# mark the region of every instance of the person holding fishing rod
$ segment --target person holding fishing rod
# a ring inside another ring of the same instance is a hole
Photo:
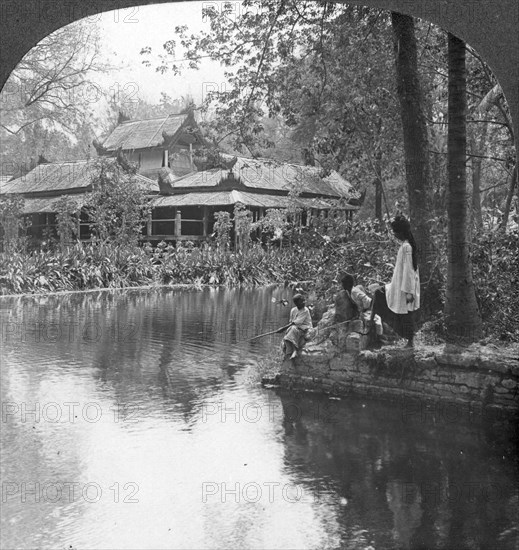
[[[285,357],[290,356],[290,359],[295,359],[306,342],[308,332],[312,327],[312,321],[310,312],[306,305],[305,298],[300,294],[293,295],[293,301],[295,305],[290,312],[289,324],[277,330],[276,333],[280,333],[287,330],[282,342],[282,347]]]

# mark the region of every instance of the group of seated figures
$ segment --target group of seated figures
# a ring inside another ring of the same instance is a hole
[[[395,239],[401,242],[396,258],[391,283],[370,285],[367,290],[361,285],[355,285],[354,277],[347,273],[342,276],[341,281],[343,289],[336,298],[334,325],[347,326],[346,331],[357,334],[357,350],[367,347],[376,347],[388,342],[386,336],[393,331],[401,337],[407,339],[406,347],[412,348],[414,344],[415,324],[415,316],[420,306],[420,280],[418,266],[418,255],[416,243],[412,233],[410,223],[405,216],[398,214],[390,224]],[[309,311],[302,296],[297,294],[294,299],[295,306],[291,312],[289,325],[279,331],[289,328],[283,342],[283,349],[291,359],[295,359],[307,340],[310,338],[312,325]],[[354,327],[361,324],[365,329]],[[322,328],[323,319],[319,324]]]
[[[278,332],[286,331],[282,344],[282,349],[285,358],[295,359],[301,352],[307,342],[312,341],[312,344],[319,344],[329,338],[343,342],[338,346],[345,351],[358,351],[367,347],[375,347],[394,342],[398,337],[391,327],[384,323],[379,315],[373,313],[372,309],[374,293],[382,286],[376,283],[369,285],[366,289],[362,284],[355,285],[354,277],[347,272],[341,278],[342,289],[336,295],[334,303],[323,316],[316,328],[312,328],[311,314],[303,296],[299,294],[294,295],[293,300],[295,306],[291,311],[288,325],[281,328]]]

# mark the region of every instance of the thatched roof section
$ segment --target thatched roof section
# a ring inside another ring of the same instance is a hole
[[[227,206],[241,203],[248,207],[281,208],[286,208],[289,204],[289,198],[285,196],[244,192],[244,191],[233,190],[231,191],[195,192],[156,197],[150,202],[153,208],[161,207],[204,206]],[[313,198],[297,198],[296,203],[305,208],[328,209],[332,206],[323,199]],[[352,206],[343,208],[346,210],[354,210],[357,208]]]
[[[174,140],[183,129],[196,124],[192,113],[184,113],[182,114],[172,114],[166,117],[143,120],[126,121],[118,125],[104,141],[101,145],[103,152],[113,152],[119,149],[126,151],[152,148],[162,146],[170,140]]]
[[[97,169],[99,163],[98,159],[51,163],[39,165],[22,177],[10,181],[2,185],[0,189],[0,194],[24,194],[35,196],[63,195],[68,192],[77,193],[85,192],[91,189],[91,181]],[[135,178],[140,185],[149,192],[158,192],[159,188],[157,182],[136,173]]]
[[[356,196],[350,183],[333,170],[327,177],[320,177],[321,168],[279,162],[268,159],[251,159],[238,156],[234,167],[230,170],[219,168],[190,173],[175,180],[173,184],[176,192],[180,193],[184,191],[215,187],[225,187],[248,188],[257,192],[267,193],[271,191],[284,194],[295,188],[303,194],[333,198],[348,198]]]
[[[2,186],[0,193],[4,194],[11,193],[18,193],[23,194],[27,193],[58,192],[62,191],[87,189],[90,185],[92,174],[92,164],[88,161],[76,161],[74,162],[67,162],[40,164],[23,176],[10,181]]]

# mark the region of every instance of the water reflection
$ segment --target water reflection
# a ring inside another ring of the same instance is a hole
[[[221,290],[75,294],[63,296],[0,300],[2,327],[1,395],[4,415],[2,426],[2,548],[330,548],[462,548],[513,547],[518,533],[514,530],[517,476],[511,451],[477,425],[433,425],[403,416],[400,407],[355,400],[333,401],[315,396],[278,394],[258,386],[257,363],[277,347],[279,336],[248,342],[251,337],[285,324],[290,310],[273,303],[272,298],[290,297],[282,288],[254,290]]]
[[[338,515],[342,530],[342,543],[346,549],[371,545],[376,548],[511,548],[518,530],[509,523],[510,503],[516,501],[518,479],[513,448],[509,444],[514,432],[502,433],[501,443],[489,445],[483,426],[470,424],[435,424],[423,421],[420,415],[410,418],[402,414],[403,409],[370,401],[332,401],[318,397],[282,395],[282,402],[286,412],[285,423],[286,460],[312,488],[313,492],[333,493],[335,502],[340,501],[345,505]]]

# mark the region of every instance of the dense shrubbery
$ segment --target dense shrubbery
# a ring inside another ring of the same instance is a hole
[[[78,243],[72,246],[30,252],[16,251],[0,255],[0,286],[2,294],[127,287],[131,286],[187,283],[202,285],[262,285],[272,283],[288,283],[306,281],[305,288],[312,292],[313,298],[331,302],[338,287],[338,277],[343,270],[353,273],[358,282],[368,285],[373,281],[389,281],[399,243],[395,241],[375,222],[354,222],[350,225],[347,240],[344,235],[334,238],[324,235],[319,227],[294,231],[291,244],[281,248],[264,248],[256,243],[243,252],[224,252],[220,247],[204,245],[198,249],[188,242],[178,247],[161,243],[153,249],[149,244],[142,247],[130,245],[123,246],[110,243]],[[508,340],[518,340],[519,296],[516,291],[519,280],[519,236],[517,232],[501,233],[486,231],[478,234],[473,238],[472,255],[476,287],[487,335]],[[444,242],[438,247],[443,251],[438,260],[445,275],[446,267],[445,247]],[[441,243],[445,238],[439,228],[434,237]]]
[[[62,250],[35,251],[31,253],[18,252],[2,256],[0,264],[0,285],[2,294],[42,292],[65,290],[82,290],[100,288],[118,288],[137,285],[186,283],[220,285],[258,285],[296,280],[303,275],[309,276],[303,267],[314,264],[313,260],[305,261],[294,252],[275,250],[268,252],[256,245],[249,250],[247,254],[233,253],[224,254],[212,248],[194,248],[188,244],[177,248],[161,243],[154,249],[150,247],[125,247],[95,243],[84,243]]]
[[[477,295],[484,324],[491,333],[505,340],[519,341],[519,296],[518,292],[519,280],[519,230],[508,232],[500,232],[483,231],[474,238],[472,256]]]

